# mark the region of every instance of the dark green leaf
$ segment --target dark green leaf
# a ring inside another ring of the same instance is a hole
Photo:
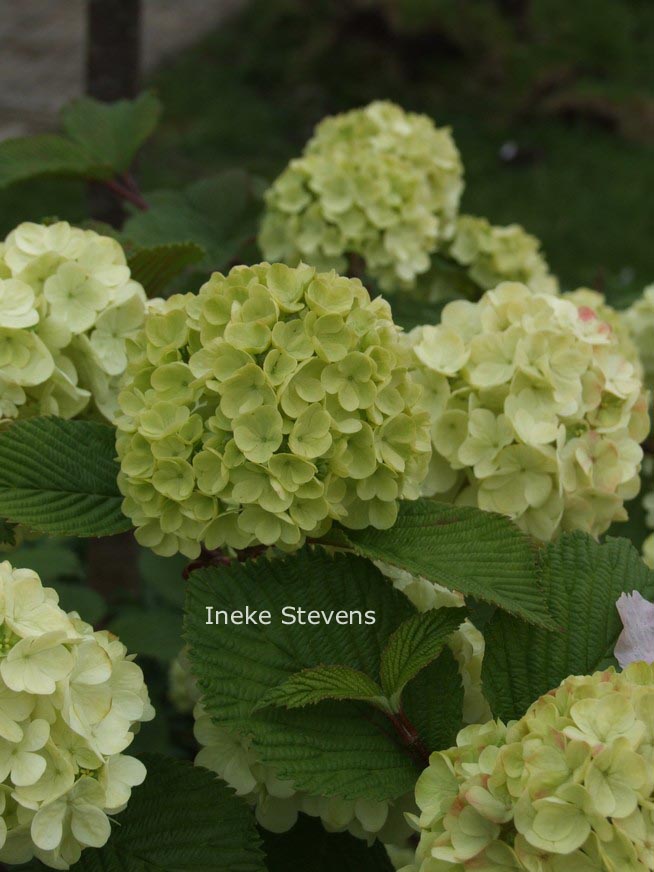
[[[622,592],[638,591],[648,599],[654,599],[654,573],[648,569],[628,540],[614,539],[600,545],[586,533],[565,534],[544,551],[541,571],[543,590],[556,626],[554,631],[531,627],[506,614],[496,613],[484,630],[486,642],[482,676],[484,690],[495,716],[506,720],[520,717],[531,703],[543,694],[558,686],[563,679],[572,674],[588,674],[616,663],[613,651],[622,626],[615,604]]]
[[[126,809],[118,814],[108,843],[100,849],[86,849],[78,863],[71,867],[76,872],[198,872],[265,872],[261,843],[250,807],[216,778],[214,774],[186,762],[147,753],[140,757],[148,771],[145,783],[134,790]]]
[[[120,614],[110,624],[109,629],[118,636],[130,652],[157,660],[167,665],[178,653],[182,645],[182,615],[172,609],[157,607],[153,608],[133,607],[121,608]]]
[[[260,187],[256,179],[241,170],[230,170],[194,183],[183,191],[162,191],[148,195],[149,209],[130,218],[124,228],[124,234],[138,246],[153,246],[193,242],[206,251],[207,255],[202,264],[206,269],[225,269],[231,260],[242,256],[245,263],[249,253],[247,249],[257,229],[261,207]]]
[[[189,579],[186,609],[185,635],[189,644],[192,666],[203,690],[203,703],[218,725],[252,737],[253,748],[263,762],[275,768],[281,777],[293,780],[298,788],[319,795],[392,800],[413,789],[417,772],[414,762],[396,740],[387,718],[374,707],[351,702],[325,701],[303,709],[270,708],[252,711],[263,695],[299,671],[322,665],[346,665],[378,680],[381,651],[393,631],[416,610],[367,560],[342,554],[331,557],[321,549],[305,549],[292,556],[272,560],[260,559],[196,571]],[[207,624],[207,606],[226,611],[267,610],[271,615],[271,624]],[[331,623],[283,623],[283,608],[292,609],[296,619],[302,607],[306,622],[310,610],[333,615]],[[355,623],[336,624],[335,614],[346,610],[352,613]],[[365,611],[374,612],[375,624],[365,624]]]
[[[403,709],[410,714],[410,720],[425,743],[430,752],[449,748],[455,744],[456,737],[463,725],[463,708],[464,692],[460,675],[456,661],[450,649],[446,647],[435,661],[425,668],[405,688],[402,701]]]
[[[16,532],[15,534],[16,525],[13,524],[1,518],[0,519],[0,546],[8,546],[12,547],[16,545]]]
[[[89,97],[80,97],[69,104],[62,110],[62,123],[66,134],[99,164],[110,167],[117,174],[124,173],[129,169],[138,150],[154,131],[161,113],[161,104],[153,94],[145,93],[133,100],[123,100],[112,103],[101,102]]]
[[[115,430],[109,426],[87,421],[71,421],[44,416],[14,423],[0,434],[0,514],[15,522],[24,524],[36,531],[59,535],[94,536],[107,536],[130,529],[131,524],[121,511],[122,498],[117,486],[118,465],[115,459]]]
[[[459,608],[434,610],[414,615],[400,625],[390,638],[382,654],[381,663],[381,681],[383,690],[395,711],[404,687],[424,668],[439,656],[447,639],[460,625],[465,617],[465,613]]]
[[[429,499],[401,502],[398,520],[391,530],[364,529],[343,531],[357,552],[373,560],[380,560],[451,589],[493,604],[534,624],[553,627],[537,577],[535,544],[507,518],[470,507],[453,507]]]
[[[145,289],[148,296],[153,297],[160,296],[177,276],[192,264],[201,260],[207,254],[202,247],[193,242],[179,242],[148,247],[138,249],[128,257],[128,265],[131,271],[132,278],[140,283]]]
[[[269,705],[280,706],[290,709],[312,705],[327,699],[338,700],[355,700],[364,701],[387,708],[381,689],[376,682],[359,670],[344,666],[334,665],[332,666],[320,666],[303,670],[292,675],[280,685],[265,693],[255,709],[264,708]]]
[[[107,178],[111,176],[111,168],[93,157],[79,144],[54,134],[44,134],[35,136],[5,140],[0,143],[0,189],[13,183],[43,175],[58,175],[83,178]]]

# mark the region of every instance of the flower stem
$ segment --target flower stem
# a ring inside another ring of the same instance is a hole
[[[396,713],[387,715],[391,722],[402,745],[410,751],[422,769],[426,768],[429,764],[430,753],[425,743],[415,727],[408,718],[403,710]]]

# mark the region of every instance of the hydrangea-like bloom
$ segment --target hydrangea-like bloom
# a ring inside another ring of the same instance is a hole
[[[534,703],[520,720],[506,726],[500,721],[467,727],[459,733],[456,747],[431,756],[429,768],[417,780],[416,799],[422,813],[412,821],[422,833],[414,862],[402,872],[446,872],[450,870],[524,870],[528,872],[643,872],[653,869],[654,817],[654,667],[641,662],[632,664],[620,675],[612,669],[589,676],[573,676]]]
[[[643,440],[649,429],[646,397],[635,365],[626,359],[609,324],[599,318],[594,309],[550,294],[534,294],[523,284],[503,283],[476,302],[456,301],[445,306],[440,325],[415,328],[408,338],[413,348],[417,379],[426,389],[422,400],[431,417],[434,454],[424,493],[511,516],[523,529],[542,540],[549,540],[561,529],[581,529],[599,536],[614,520],[626,519],[623,502],[638,493]]]
[[[136,525],[138,542],[165,556],[179,551],[194,559],[203,543],[209,550],[226,546],[239,549],[258,543],[293,549],[308,536],[322,536],[336,519],[350,528],[389,528],[395,521],[399,498],[417,498],[430,456],[428,415],[415,409],[420,390],[407,373],[408,358],[385,300],[371,299],[360,281],[317,272],[309,266],[262,265],[234,268],[226,278],[217,272],[197,295],[174,296],[147,317],[144,331],[132,345],[128,379],[119,399],[123,413],[118,422],[119,485],[125,497],[123,509]]]
[[[570,300],[577,306],[593,310],[599,318],[610,326],[613,335],[617,341],[621,353],[634,367],[640,378],[644,380],[644,371],[640,351],[635,342],[631,330],[625,320],[625,313],[615,309],[607,303],[604,295],[590,288],[582,287],[563,294],[564,299]]]
[[[429,270],[431,254],[443,239],[451,237],[463,187],[461,159],[448,128],[436,128],[429,117],[406,112],[390,102],[374,102],[366,107],[322,120],[300,158],[293,160],[266,193],[266,211],[259,239],[265,258],[295,265],[302,260],[321,269],[347,270],[349,254],[362,257],[367,273],[378,280],[383,290],[391,291],[414,285],[417,276]]]
[[[467,267],[470,278],[485,291],[504,281],[516,281],[527,285],[532,291],[544,293],[557,293],[559,284],[552,275],[540,249],[540,241],[517,224],[502,226],[491,225],[485,218],[463,215],[457,220],[455,236],[448,248],[448,253],[459,263]]]
[[[60,222],[47,226],[24,222],[10,233],[0,249],[0,420],[39,414],[52,414],[71,419],[92,404],[106,419],[114,420],[119,378],[126,366],[125,342],[143,325],[146,305],[144,289],[131,278],[122,248],[115,239]]]
[[[622,318],[638,350],[645,373],[646,382],[649,387],[654,386],[654,283],[645,288],[641,296],[627,309],[622,314]]]
[[[141,670],[117,638],[106,631],[96,632],[74,612],[67,614],[59,606],[56,591],[42,586],[39,576],[30,570],[12,568],[8,561],[0,564],[0,808],[0,862],[23,863],[35,855],[51,868],[66,869],[79,859],[83,847],[101,847],[111,834],[108,816],[124,809],[133,787],[143,782],[146,773],[141,761],[121,753],[132,743],[134,726],[154,716]]]

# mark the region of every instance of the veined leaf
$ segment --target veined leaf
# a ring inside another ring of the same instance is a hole
[[[298,672],[323,665],[348,666],[378,680],[381,651],[396,628],[416,611],[407,599],[391,585],[369,561],[343,553],[332,557],[318,547],[278,559],[261,559],[195,571],[188,581],[185,628],[193,670],[202,688],[204,705],[218,725],[252,737],[252,747],[262,762],[274,767],[280,777],[293,780],[298,788],[318,795],[391,800],[413,789],[418,769],[409,754],[400,746],[385,715],[373,707],[355,702],[326,700],[302,709],[269,708],[253,710],[263,696]],[[229,613],[249,609],[270,611],[270,624],[207,624],[207,606]],[[296,622],[300,610],[323,612],[325,619],[315,625]],[[368,610],[374,613],[375,624],[358,623]],[[355,622],[336,623],[336,614],[353,615]],[[290,610],[295,622],[283,623]]]
[[[509,615],[496,613],[484,630],[486,645],[482,673],[483,688],[495,716],[506,720],[520,717],[533,701],[558,685],[569,675],[588,674],[616,663],[613,651],[622,626],[615,604],[622,592],[638,591],[647,599],[654,599],[654,572],[647,567],[629,541],[622,539],[611,539],[600,545],[586,533],[565,534],[543,552],[541,566],[542,585],[556,628],[552,631],[528,626]]]
[[[335,665],[331,666],[320,666],[303,670],[292,675],[283,683],[267,692],[254,709],[257,710],[272,705],[284,707],[290,709],[312,705],[327,699],[338,700],[355,700],[368,702],[385,710],[388,706],[381,689],[377,683],[359,670],[344,666]]]
[[[465,611],[457,608],[433,610],[414,615],[400,625],[390,638],[382,654],[381,663],[381,680],[383,691],[394,709],[397,710],[401,694],[405,686],[424,668],[439,656],[447,639],[460,625],[465,617]]]
[[[130,522],[121,512],[122,497],[116,483],[118,468],[115,458],[115,431],[109,426],[89,421],[70,421],[52,417],[42,417],[16,422],[0,433],[0,514],[13,522],[24,524],[36,531],[59,535],[94,536],[107,536],[130,529]]]
[[[164,872],[266,872],[261,846],[251,809],[212,773],[186,762],[158,755],[146,754],[140,757],[147,769],[147,776],[143,785],[134,789],[126,809],[116,816],[110,839],[103,848],[83,850],[80,861],[71,868],[77,872],[145,872],[150,869]]]
[[[357,552],[373,560],[380,560],[451,589],[490,603],[531,623],[550,628],[554,627],[538,580],[535,545],[507,518],[471,507],[455,507],[427,499],[401,502],[398,520],[391,530],[364,529],[343,531]]]
[[[128,258],[128,265],[131,271],[132,278],[141,284],[150,298],[161,295],[171,282],[190,265],[202,259],[206,253],[202,247],[193,242],[179,242],[181,243],[166,244],[137,249]]]
[[[53,133],[34,136],[9,139],[0,142],[0,188],[6,187],[13,183],[43,175],[59,175],[71,177],[100,179],[110,177],[112,173],[110,167],[90,155],[83,146],[64,137]]]
[[[154,131],[161,114],[161,103],[153,94],[143,93],[133,100],[122,100],[111,103],[101,102],[89,97],[80,97],[64,107],[61,114],[63,127],[68,136],[99,164],[110,167],[116,174],[124,173],[129,169],[138,150]]]

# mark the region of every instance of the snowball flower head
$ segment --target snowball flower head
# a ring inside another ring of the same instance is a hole
[[[8,562],[0,563],[0,848],[1,862],[22,863],[36,856],[51,868],[66,869],[78,860],[84,847],[101,847],[110,835],[109,815],[123,810],[133,788],[146,778],[142,762],[122,753],[132,743],[134,726],[154,716],[141,671],[116,637],[106,631],[96,632],[75,613],[65,613],[59,606],[56,591],[42,586],[39,576],[30,570],[13,568]]]
[[[533,291],[545,293],[557,293],[558,281],[549,273],[549,268],[540,250],[540,241],[517,224],[494,226],[484,218],[467,215],[462,215],[457,219],[455,236],[446,250],[455,261],[465,266],[472,281],[482,289],[487,290],[506,280],[520,282],[530,287]]]
[[[39,414],[52,414],[70,419],[90,407],[111,421],[115,413],[119,378],[126,366],[125,343],[143,325],[146,303],[144,289],[131,278],[123,250],[117,241],[89,230],[72,227],[66,221],[49,225],[24,223],[15,228],[0,246],[0,420]]]
[[[421,390],[407,374],[408,357],[384,299],[371,300],[361,282],[304,266],[264,265],[234,268],[226,277],[216,272],[198,294],[177,295],[147,317],[144,330],[131,345],[127,380],[119,398],[123,414],[118,420],[119,485],[125,497],[122,509],[135,522],[138,542],[165,556],[179,551],[194,559],[201,547],[242,549],[255,543],[295,549],[309,536],[322,536],[336,519],[350,528],[393,526],[400,498],[417,498],[431,452],[428,416],[415,408]]]
[[[421,814],[412,819],[421,836],[414,863],[404,868],[402,872],[442,872],[462,870],[524,870],[528,872],[586,872],[606,870],[652,870],[654,775],[654,667],[643,662],[632,664],[621,675],[612,670],[565,679],[559,688],[538,699],[520,720],[506,726],[500,721],[466,727],[458,734],[456,747],[431,755],[430,764],[417,781],[416,798]]]
[[[638,350],[645,373],[646,384],[651,388],[654,384],[654,283],[645,288],[641,296],[627,309],[622,314],[623,321],[631,336]]]
[[[436,128],[428,116],[408,113],[390,102],[374,102],[368,106],[322,120],[301,157],[292,161],[266,193],[266,211],[259,239],[265,258],[293,264],[303,261],[322,269],[347,270],[349,254],[363,258],[367,274],[377,279],[385,291],[414,286],[416,277],[429,269],[431,255],[442,240],[451,237],[463,187],[461,159],[448,128]]]
[[[649,429],[647,402],[636,364],[625,357],[613,329],[593,308],[549,294],[535,294],[522,284],[504,283],[485,293],[479,302],[455,301],[444,308],[440,325],[418,327],[407,337],[413,349],[416,380],[424,386],[423,407],[430,413],[434,454],[424,490],[427,494],[507,515],[540,540],[550,540],[560,529],[580,529],[599,536],[614,520],[626,520],[623,503],[638,493],[642,442]]]

